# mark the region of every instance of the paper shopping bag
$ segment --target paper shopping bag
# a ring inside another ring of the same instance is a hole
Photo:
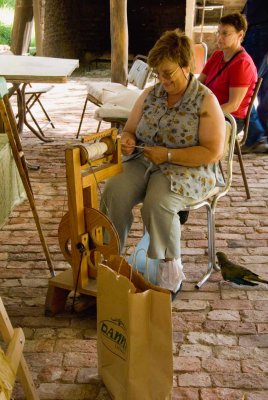
[[[173,378],[171,300],[170,294],[166,291],[154,289],[141,290],[141,288],[137,289],[130,279],[105,265],[99,265],[97,283],[98,288],[97,303],[97,333],[98,363],[99,373],[112,398],[116,400],[166,400],[171,399],[172,384]]]

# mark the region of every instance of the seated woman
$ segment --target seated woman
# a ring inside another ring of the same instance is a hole
[[[124,164],[123,172],[107,181],[101,201],[101,208],[113,222],[119,234],[122,252],[133,221],[132,208],[142,201],[141,215],[150,239],[148,254],[150,258],[160,260],[157,276],[157,284],[175,293],[180,289],[182,281],[185,277],[182,271],[180,252],[180,221],[178,213],[185,205],[205,197],[210,190],[220,183],[217,164],[223,153],[225,134],[225,124],[224,117],[217,100],[210,90],[200,83],[191,72],[193,61],[193,51],[190,39],[178,31],[166,31],[149,52],[148,63],[154,69],[159,81],[155,86],[146,89],[137,100],[122,133],[122,152],[128,159]]]
[[[241,45],[247,29],[247,21],[245,16],[239,13],[234,13],[221,17],[217,34],[217,45],[219,49],[214,52],[207,62],[203,70],[198,79],[208,87],[216,96],[220,104],[223,111],[232,114],[236,120],[238,133],[244,128],[244,121],[257,79],[257,72],[255,64],[250,56]]]

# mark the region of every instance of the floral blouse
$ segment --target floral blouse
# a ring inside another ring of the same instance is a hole
[[[167,94],[161,84],[157,84],[148,95],[144,102],[142,117],[137,127],[136,135],[139,141],[149,146],[165,146],[169,148],[181,148],[199,145],[199,139],[198,135],[200,115],[200,109],[205,95],[211,92],[192,75],[190,82],[181,100],[171,107],[167,106]],[[216,185],[223,185],[223,180],[217,164],[212,164],[195,167],[182,166],[166,162],[158,166],[171,182],[171,190],[183,197],[189,197],[195,199],[200,199],[206,196],[209,191],[213,189]]]

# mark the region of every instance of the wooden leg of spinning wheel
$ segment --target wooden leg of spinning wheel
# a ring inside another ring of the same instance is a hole
[[[64,310],[65,308],[67,298],[70,292],[70,290],[61,288],[54,286],[49,285],[46,298],[45,309],[45,315],[48,316],[53,316],[58,313]]]

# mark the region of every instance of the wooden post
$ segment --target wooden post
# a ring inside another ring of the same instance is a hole
[[[185,31],[186,35],[190,37],[192,39],[194,38],[194,34],[193,30],[195,15],[195,5],[196,1],[194,0],[187,0],[186,3],[186,7],[185,26]]]
[[[35,32],[36,48],[36,52],[37,56],[42,56],[43,54],[43,33],[41,23],[41,15],[40,4],[40,0],[33,0],[33,8],[34,20]]]
[[[111,44],[111,81],[120,83],[125,85],[127,84],[128,68],[128,35],[127,12],[127,0],[110,0],[110,22]]]
[[[19,55],[27,53],[30,45],[32,29],[33,25],[33,9],[32,0],[16,0],[16,4],[15,9],[13,25],[11,43],[11,50],[14,54]]]

